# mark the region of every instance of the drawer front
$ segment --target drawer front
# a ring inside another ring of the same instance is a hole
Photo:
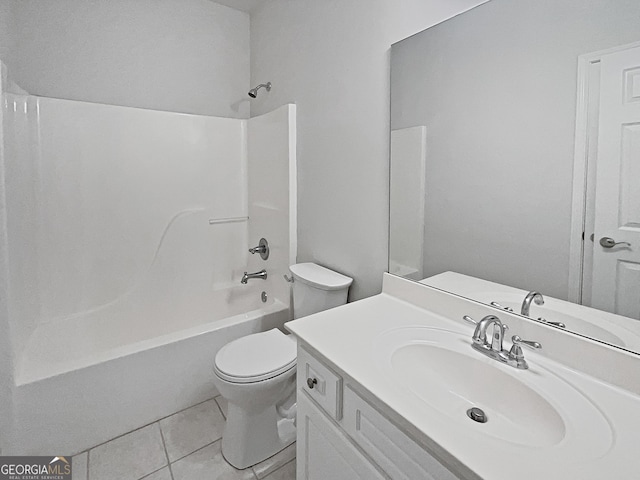
[[[399,429],[347,385],[344,392],[344,416],[343,427],[357,445],[374,460],[392,479],[405,480],[423,479],[428,480],[458,480],[458,478],[418,444]]]
[[[298,389],[306,392],[329,415],[337,421],[341,419],[342,415],[342,378],[307,352],[304,348],[298,347],[297,383]]]

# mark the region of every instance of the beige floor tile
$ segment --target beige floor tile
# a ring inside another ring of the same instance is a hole
[[[253,467],[254,472],[258,479],[262,479],[276,470],[295,459],[296,455],[296,444],[294,443],[275,455],[258,464]]]
[[[72,457],[72,472],[73,480],[87,480],[88,451],[83,453],[79,454]]]
[[[224,427],[224,419],[220,412],[215,400],[209,400],[159,421],[162,432],[168,456],[170,462],[175,461],[221,438]]]
[[[219,441],[183,458],[172,464],[172,469],[174,480],[256,480],[251,468],[243,470],[237,470],[227,463],[223,457],[221,451],[221,441]]]
[[[291,462],[282,467],[274,472],[267,476],[264,480],[296,480],[296,461],[291,461]]]
[[[137,480],[167,465],[167,461],[158,423],[147,426],[99,446],[89,451],[89,480]]]
[[[227,410],[228,404],[226,399],[221,396],[216,396],[215,399],[219,406],[225,419],[227,418]]]
[[[170,473],[169,467],[164,467],[164,468],[147,476],[140,480],[172,480],[171,471]]]

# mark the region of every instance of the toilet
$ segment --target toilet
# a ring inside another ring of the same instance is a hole
[[[221,348],[215,356],[213,381],[219,392],[228,402],[227,418],[222,440],[222,452],[226,460],[236,468],[243,469],[256,464],[275,454],[295,441],[296,341],[276,328],[268,331],[252,334],[232,341]],[[293,305],[294,319],[347,303],[348,290],[353,279],[313,263],[302,263],[290,266],[293,277]]]

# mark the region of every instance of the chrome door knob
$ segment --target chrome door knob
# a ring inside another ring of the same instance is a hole
[[[602,237],[599,241],[600,245],[605,248],[612,248],[619,245],[624,245],[631,248],[631,244],[628,242],[616,242],[613,238],[609,237]]]

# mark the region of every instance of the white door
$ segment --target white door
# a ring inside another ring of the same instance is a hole
[[[593,307],[634,318],[640,319],[640,48],[633,48],[603,56],[601,62],[601,70],[598,147],[596,179],[593,270],[591,303]]]

